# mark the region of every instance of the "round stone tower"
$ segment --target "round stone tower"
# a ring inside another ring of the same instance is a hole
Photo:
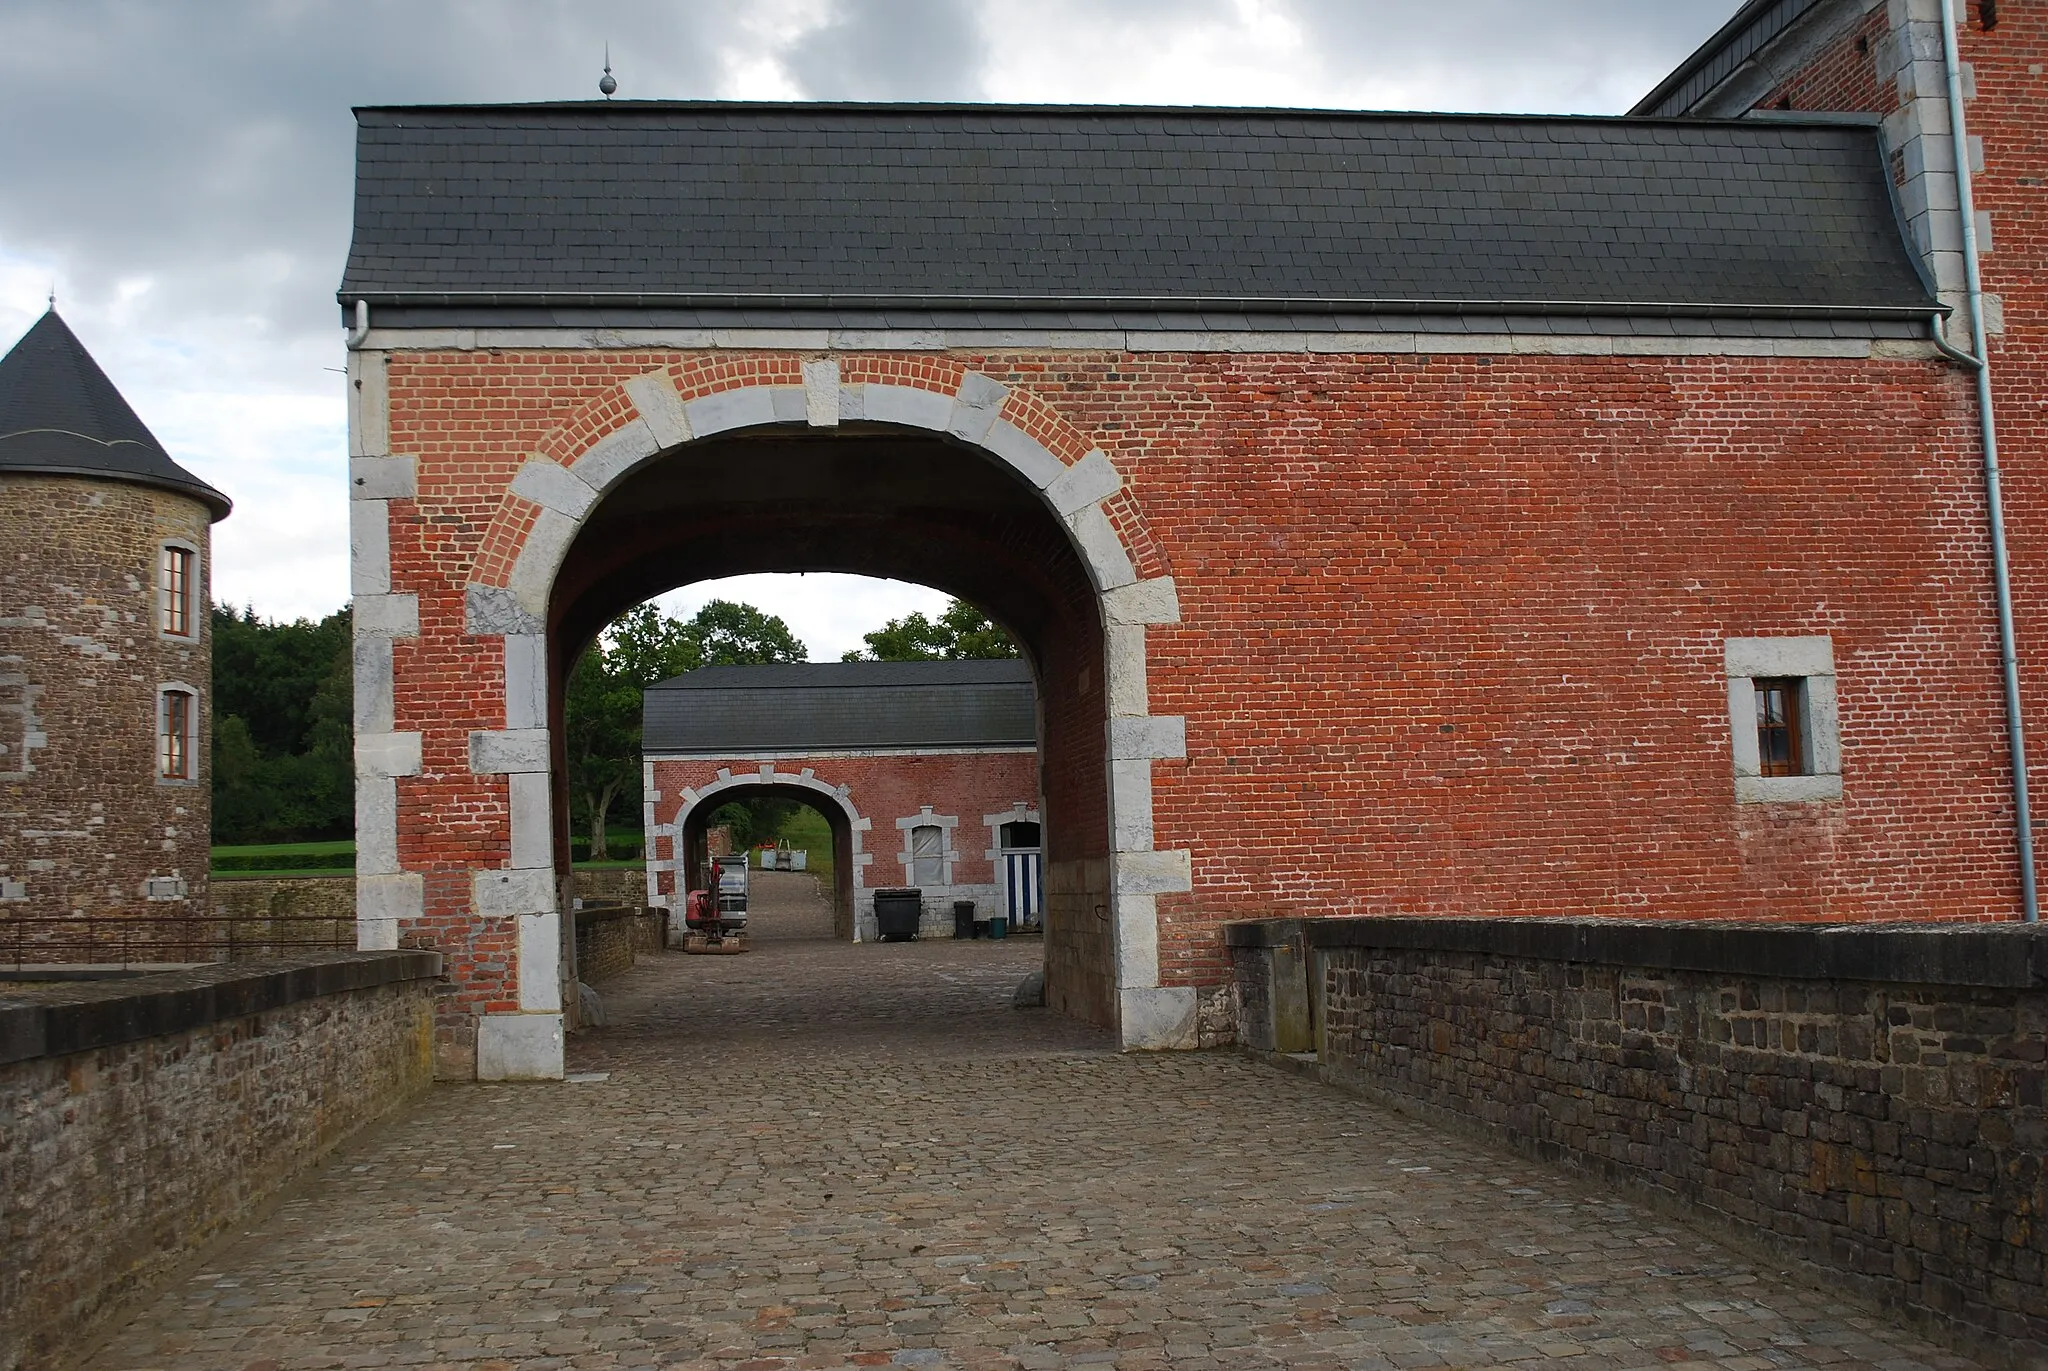
[[[54,310],[44,315],[0,362],[0,967],[15,962],[183,961],[203,957],[210,837],[210,526],[229,512],[228,498],[175,464]]]

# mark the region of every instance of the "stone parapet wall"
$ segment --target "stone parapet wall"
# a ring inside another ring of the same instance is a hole
[[[0,997],[0,1191],[6,1198],[0,1277],[0,1369],[41,1366],[76,1351],[79,1330],[125,1294],[159,1277],[187,1252],[239,1218],[359,1128],[425,1088],[432,1078],[433,999],[442,959],[428,952],[328,952],[120,980],[14,987]]]
[[[633,967],[636,956],[660,950],[665,912],[634,905],[610,906],[575,910],[577,977],[584,984],[595,985]]]
[[[1601,920],[1347,919],[1236,924],[1228,933],[1239,975],[1239,1042],[1266,1053],[1312,1046],[1320,1075],[1441,1121],[1463,1122],[1525,1151],[1610,1176],[1718,1221],[1740,1236],[1848,1276],[1867,1295],[1950,1334],[2010,1353],[2016,1365],[2048,1356],[2048,1109],[2048,936],[2020,925],[1863,928],[1649,924]]]

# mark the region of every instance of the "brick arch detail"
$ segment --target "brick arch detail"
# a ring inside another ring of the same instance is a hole
[[[736,774],[729,768],[720,768],[716,779],[698,787],[684,787],[670,823],[652,828],[646,850],[649,903],[663,903],[657,894],[659,875],[664,869],[676,873],[676,894],[666,898],[666,908],[677,908],[684,857],[682,844],[688,820],[699,808],[723,801],[728,792],[754,790],[769,787],[802,788],[833,804],[847,820],[850,834],[848,856],[852,886],[857,890],[862,886],[862,869],[873,860],[864,850],[863,835],[872,830],[872,819],[860,814],[847,785],[835,785],[817,778],[810,767],[798,772],[779,771],[771,761],[755,772]],[[665,861],[659,860],[652,840],[659,838],[670,842],[670,855]]]
[[[1077,535],[1077,515],[1106,553],[1112,541],[1123,553],[1104,567],[1080,544],[1099,591],[1126,583],[1120,562],[1128,562],[1132,581],[1169,578],[1170,561],[1111,457],[1042,398],[945,358],[851,356],[804,362],[788,357],[749,358],[743,363],[692,359],[630,380],[595,398],[545,437],[502,498],[480,543],[470,578],[472,585],[517,589],[526,612],[545,617],[546,605],[533,603],[533,592],[546,580],[568,550],[557,514],[576,519],[642,463],[686,442],[739,428],[775,425],[832,427],[844,418],[892,422],[958,437],[997,459],[1033,485]]]
[[[1157,896],[1192,890],[1191,852],[1154,847],[1153,762],[1186,757],[1185,719],[1149,713],[1146,629],[1181,622],[1176,586],[1113,460],[1039,398],[947,358],[917,356],[693,359],[628,379],[551,436],[519,470],[488,532],[466,594],[466,631],[505,639],[505,730],[471,734],[472,771],[512,773],[511,831],[534,835],[553,831],[552,793],[541,781],[549,754],[546,617],[556,574],[591,510],[635,470],[686,443],[730,432],[779,426],[829,429],[847,421],[877,422],[949,436],[1002,463],[1028,482],[1063,525],[1094,586],[1103,622],[1109,767],[1111,940],[1121,1041],[1128,1049],[1196,1046],[1196,991],[1159,983]],[[544,945],[562,935],[551,868],[476,872],[480,906],[521,915],[521,963],[548,964]],[[560,1013],[556,986],[520,975],[521,1014]],[[531,841],[513,848],[534,862],[547,845]]]

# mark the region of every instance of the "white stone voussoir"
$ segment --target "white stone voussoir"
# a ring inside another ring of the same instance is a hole
[[[1121,488],[1122,478],[1107,456],[1099,450],[1092,450],[1048,485],[1045,492],[1048,500],[1062,517],[1070,516],[1091,505],[1097,505]]]
[[[835,427],[841,422],[841,370],[837,359],[823,358],[803,362],[801,366],[805,398],[805,420],[810,427]]]
[[[555,575],[581,526],[580,520],[544,507],[526,538],[512,574],[509,587],[520,607],[536,617],[544,616]]]
[[[686,412],[689,426],[694,436],[699,439],[724,432],[777,423],[773,387],[747,387],[710,394],[688,402]]]
[[[953,397],[921,388],[870,383],[863,386],[863,414],[867,420],[944,433],[952,419]]]
[[[1141,581],[1106,592],[1102,597],[1105,619],[1112,624],[1164,625],[1180,623],[1181,612],[1173,577],[1165,576]]]
[[[577,457],[570,467],[575,476],[600,494],[608,490],[625,475],[664,447],[645,417],[627,421]]]
[[[991,426],[981,444],[984,449],[1004,462],[1039,490],[1043,490],[1062,476],[1067,469],[1057,456],[1030,435],[1006,421],[999,420]]]
[[[995,422],[1010,394],[1008,387],[983,374],[970,372],[966,374],[956,394],[946,430],[965,441],[976,443],[982,442]]]
[[[536,504],[580,521],[598,498],[598,492],[577,474],[549,460],[536,458],[523,463],[510,486],[513,493]]]
[[[1107,592],[1133,583],[1139,580],[1129,554],[1100,505],[1089,505],[1065,519],[1100,591]]]
[[[659,449],[671,448],[690,441],[692,435],[683,403],[670,375],[664,370],[629,379],[622,386]]]

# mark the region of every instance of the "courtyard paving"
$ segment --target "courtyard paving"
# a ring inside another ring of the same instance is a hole
[[[659,956],[604,986],[612,1026],[573,1037],[569,1084],[441,1085],[409,1112],[361,1136],[262,1221],[216,1245],[198,1269],[138,1304],[86,1365],[96,1368],[715,1368],[732,1371],[859,1366],[1054,1368],[1481,1368],[1556,1362],[1574,1368],[1878,1368],[1971,1367],[1851,1303],[1778,1274],[1599,1188],[1227,1053],[1121,1056],[1092,1028],[1008,1003],[1040,947],[1024,940],[847,946],[804,935],[830,927],[806,877],[762,881],[755,948],[741,957]]]

